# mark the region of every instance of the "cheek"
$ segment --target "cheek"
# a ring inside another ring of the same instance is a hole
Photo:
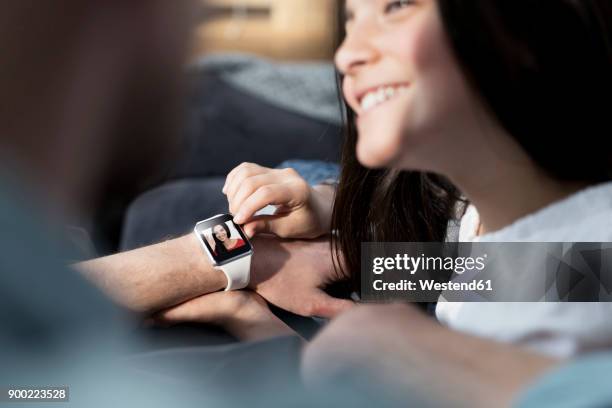
[[[405,33],[407,39],[403,44],[401,51],[397,51],[397,58],[410,67],[413,84],[410,102],[406,113],[402,118],[401,131],[404,136],[402,140],[402,155],[399,167],[427,171],[440,171],[452,157],[457,148],[463,144],[461,134],[465,134],[466,120],[475,103],[447,41],[446,35],[437,14],[433,11],[412,27],[409,33]]]
[[[408,150],[414,152],[414,148],[423,133],[422,94],[419,90],[420,79],[417,71],[421,66],[422,61],[417,60],[426,56],[420,54],[426,44],[426,35],[422,31],[422,24],[416,23],[412,25],[398,26],[396,30],[388,31],[384,37],[380,37],[378,46],[384,58],[380,61],[380,66],[384,66],[391,79],[400,78],[407,80],[410,84],[409,92],[383,107],[376,115],[375,120],[365,120],[359,123],[359,135],[357,147],[357,157],[364,166],[372,168],[381,167],[395,167],[403,158]]]
[[[357,157],[361,164],[369,168],[394,167],[403,154],[407,132],[407,123],[410,122],[411,112],[419,99],[415,99],[414,90],[410,89],[406,95],[397,96],[395,100],[388,103],[372,113],[372,117],[357,122],[359,134],[357,146]],[[411,88],[415,80],[414,72],[415,44],[418,40],[415,37],[415,27],[404,24],[393,29],[378,37],[375,46],[379,50],[381,57],[377,67],[379,75],[388,76],[388,78],[381,78],[382,81],[407,81]]]
[[[424,128],[438,131],[454,126],[454,117],[472,103],[468,91],[466,82],[454,57],[437,13],[432,9],[425,24],[413,32],[412,40],[406,49],[406,54],[403,58],[409,59],[413,67],[416,80],[415,89],[419,103],[415,105],[415,110],[414,114]]]
[[[415,16],[407,22],[399,24],[392,29],[387,31],[384,37],[381,38],[379,45],[382,54],[389,57],[402,67],[401,69],[411,82],[416,81],[421,73],[436,64],[437,57],[434,55],[437,47],[438,37],[436,19],[432,11],[428,9]]]

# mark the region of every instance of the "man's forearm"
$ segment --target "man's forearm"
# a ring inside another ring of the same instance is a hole
[[[171,307],[196,297],[224,289],[228,282],[223,272],[212,267],[194,234],[131,251],[77,264],[79,270],[118,303],[132,310],[142,312],[154,312]],[[332,298],[320,289],[337,278],[332,264],[329,242],[323,238],[311,241],[282,240],[268,235],[259,235],[250,240],[255,248],[251,264],[250,287],[271,303],[298,314],[307,315],[331,316],[353,305],[350,301]]]
[[[154,312],[183,302],[200,295],[221,290],[227,285],[227,280],[222,271],[214,269],[203,252],[199,243],[193,233],[186,236],[146,247],[93,260],[76,264],[76,268],[97,286],[118,303],[136,312]]]

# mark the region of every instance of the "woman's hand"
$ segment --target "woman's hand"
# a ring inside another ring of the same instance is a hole
[[[332,186],[321,186],[311,187],[294,169],[272,169],[249,163],[244,163],[233,169],[228,175],[223,190],[228,199],[230,211],[234,216],[234,221],[238,224],[244,224],[244,229],[248,236],[252,236],[259,232],[271,233],[283,238],[294,238],[311,239],[330,233],[334,190]],[[274,215],[253,216],[257,212],[268,205],[276,205],[277,209]]]
[[[271,312],[263,298],[251,291],[232,291],[230,292],[217,292],[201,296],[161,312],[154,316],[154,320],[161,325],[170,325],[188,322],[193,323],[214,324],[222,327],[230,333],[241,340],[258,340],[271,337],[296,334]]]

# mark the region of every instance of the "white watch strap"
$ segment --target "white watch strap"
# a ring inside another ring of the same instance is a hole
[[[250,278],[251,255],[247,255],[234,261],[216,268],[222,270],[226,276],[228,283],[225,291],[229,291],[242,289],[248,286]]]

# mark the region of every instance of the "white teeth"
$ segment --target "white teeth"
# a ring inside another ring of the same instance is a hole
[[[361,103],[361,107],[363,111],[369,110],[371,108],[378,104],[377,98],[375,94],[371,93],[369,93],[362,99]]]
[[[400,94],[405,93],[409,88],[405,86],[393,87],[381,87],[376,90],[372,91],[368,93],[362,98],[361,103],[361,108],[363,112],[365,112]]]

